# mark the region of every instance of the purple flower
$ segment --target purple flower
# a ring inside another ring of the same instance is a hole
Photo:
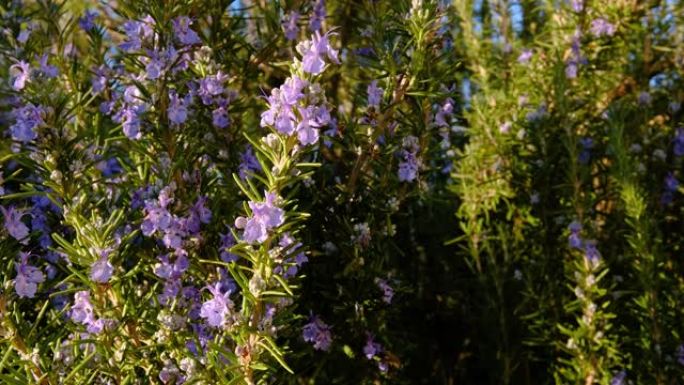
[[[580,12],[583,10],[584,6],[584,0],[571,0],[571,6],[574,12]]]
[[[386,280],[380,278],[376,278],[375,281],[376,285],[383,291],[383,301],[388,304],[390,304],[392,300],[394,295],[394,291],[393,289]]]
[[[15,281],[15,290],[19,297],[26,298],[33,298],[37,290],[37,284],[44,282],[45,278],[44,274],[37,268],[28,264],[29,253],[22,252],[20,255],[20,263],[17,263],[15,267],[17,274]]]
[[[367,88],[368,100],[368,106],[378,108],[382,100],[383,93],[383,89],[377,86],[377,80],[373,80]]]
[[[180,220],[176,218],[173,218],[168,227],[164,230],[164,234],[162,238],[163,244],[168,248],[177,250],[182,248],[183,238],[187,235],[186,228],[190,227],[193,230],[192,226],[188,226],[187,220]],[[197,224],[197,229],[193,232],[197,232],[199,227]]]
[[[98,16],[98,12],[94,10],[86,10],[86,11],[83,17],[79,18],[79,27],[85,31],[89,31],[96,27],[94,21],[97,16]]]
[[[189,261],[184,252],[177,253],[175,259],[172,263],[169,259],[169,254],[161,255],[157,258],[162,262],[156,264],[153,270],[155,275],[163,279],[172,280],[179,279],[189,267]]]
[[[326,9],[324,0],[317,0],[313,7],[313,11],[310,17],[309,25],[309,29],[313,32],[319,31],[326,16]]]
[[[22,29],[18,35],[16,39],[18,43],[24,44],[27,42],[31,34],[33,29],[31,25],[29,25],[26,29]]]
[[[219,128],[223,128],[228,127],[231,121],[227,111],[224,107],[220,107],[212,111],[212,123],[215,127]]]
[[[587,260],[593,264],[596,264],[600,259],[601,255],[596,246],[596,242],[594,241],[587,241],[584,245],[585,257]]]
[[[452,98],[447,98],[443,104],[438,110],[435,116],[435,124],[439,127],[450,127],[450,119],[453,114],[454,108],[454,102]]]
[[[165,281],[162,293],[158,295],[158,299],[161,304],[165,306],[171,305],[173,300],[174,300],[181,290],[182,286],[180,279],[173,279]]]
[[[638,95],[637,99],[640,106],[647,106],[651,104],[652,98],[649,92],[645,91],[641,91]]]
[[[679,182],[678,181],[672,172],[669,172],[665,179],[665,190],[673,193],[677,191],[679,186]]]
[[[233,262],[238,260],[238,256],[229,252],[229,249],[236,244],[236,240],[230,230],[220,236],[221,245],[219,249],[220,251],[220,259],[224,262]]]
[[[178,97],[177,93],[173,90],[169,92],[169,105],[167,111],[168,116],[170,121],[176,124],[180,124],[184,123],[187,119],[188,113],[188,109],[187,107],[190,102],[191,94],[182,99]]]
[[[13,65],[9,69],[10,80],[13,89],[18,91],[24,88],[27,81],[29,81],[30,71],[30,67],[28,63],[22,60]]]
[[[183,222],[183,229],[192,234],[198,234],[200,230],[200,226],[203,222],[204,224],[211,222],[212,214],[211,210],[206,207],[207,197],[201,197],[190,207],[188,216]]]
[[[569,246],[573,248],[580,249],[582,248],[582,241],[579,234],[580,234],[582,227],[580,223],[574,220],[568,227],[570,231],[570,234],[568,238]]]
[[[146,214],[141,225],[141,230],[145,236],[151,236],[158,231],[163,232],[168,229],[171,225],[173,218],[166,208],[153,201],[147,201],[145,204],[145,210]]]
[[[252,212],[252,216],[244,222],[244,227],[243,238],[245,242],[252,243],[263,243],[268,237],[268,230],[278,227],[284,222],[284,210],[276,206],[275,203],[277,196],[273,193],[268,192],[264,202],[258,202],[250,201],[248,204]]]
[[[193,22],[189,17],[185,16],[180,16],[173,20],[173,28],[177,39],[184,45],[192,45],[202,43],[198,35],[195,31],[190,28]]]
[[[330,34],[329,32],[323,35],[318,32],[317,31],[310,41],[305,41],[299,44],[297,47],[298,52],[302,55],[302,67],[303,71],[316,75],[321,73],[325,65],[324,56],[334,63],[339,64],[338,52],[331,47],[328,38]]]
[[[48,54],[43,54],[39,59],[39,71],[47,78],[53,78],[59,76],[59,70],[55,66],[48,64]]]
[[[300,99],[304,97],[303,90],[308,83],[296,76],[293,76],[285,80],[284,84],[279,88],[271,90],[271,94],[267,99],[269,104],[269,108],[261,114],[261,127],[272,126],[279,132],[286,135],[290,135],[294,133],[296,125],[296,116],[293,111],[294,107]]]
[[[297,24],[300,17],[299,13],[295,11],[291,11],[284,15],[281,25],[285,35],[286,39],[291,41],[296,39],[299,32],[299,28]]]
[[[675,156],[679,157],[684,156],[684,128],[678,128],[674,139],[674,147],[673,151]]]
[[[573,35],[571,45],[571,50],[570,57],[568,58],[566,63],[565,74],[568,79],[573,79],[577,77],[579,66],[587,64],[587,59],[582,55],[581,48],[581,40],[582,34],[581,30],[577,29]]]
[[[297,136],[300,143],[304,146],[317,143],[319,138],[319,130],[316,128],[320,127],[319,120],[313,115],[318,111],[312,106],[305,108],[298,108],[301,116],[301,121],[296,125]]]
[[[593,36],[597,38],[604,36],[612,36],[616,30],[615,26],[602,17],[594,19],[591,23],[590,30]]]
[[[418,138],[411,136],[406,136],[403,143],[404,149],[400,152],[400,156],[404,159],[399,163],[398,176],[400,182],[411,182],[416,180],[420,164],[419,160],[417,157],[417,153],[419,149],[418,142]]]
[[[285,80],[280,89],[280,100],[279,100],[282,105],[288,106],[292,106],[296,104],[300,99],[304,97],[303,90],[308,84],[305,80],[303,80],[297,76],[293,75]]]
[[[200,316],[205,319],[210,326],[215,327],[220,327],[224,325],[233,308],[234,304],[229,297],[231,293],[229,290],[222,294],[221,287],[221,283],[219,282],[212,286],[208,286],[207,289],[212,293],[213,297],[212,299],[203,303],[200,312]]]
[[[109,261],[108,256],[109,252],[103,252],[98,260],[92,264],[90,273],[90,277],[92,281],[99,283],[107,283],[111,277],[114,269]]]
[[[383,351],[382,346],[378,343],[374,341],[373,336],[369,333],[367,336],[367,340],[366,344],[363,349],[364,354],[367,359],[371,360]]]
[[[202,100],[203,104],[207,105],[212,104],[214,95],[215,96],[223,94],[225,90],[223,85],[228,78],[228,76],[220,71],[218,71],[216,75],[211,75],[199,80],[199,89],[197,93]]]
[[[18,241],[23,244],[28,244],[29,229],[21,220],[24,213],[18,210],[13,207],[6,209],[2,206],[0,206],[0,210],[4,217],[4,224],[5,228],[10,235]]]
[[[248,146],[240,155],[239,175],[242,180],[246,179],[250,173],[254,173],[258,172],[262,170],[261,166],[256,157],[251,146]]]
[[[91,81],[92,91],[94,94],[98,94],[103,91],[106,87],[107,83],[106,71],[106,67],[102,66],[93,69],[93,74],[91,77]]]
[[[524,49],[518,57],[517,59],[518,63],[523,64],[528,64],[533,55],[533,50],[529,49]]]
[[[575,62],[570,61],[566,66],[565,70],[565,74],[568,79],[574,79],[577,77],[578,71],[578,64]]]
[[[95,319],[94,310],[90,300],[90,295],[88,291],[80,291],[75,293],[74,302],[69,312],[70,314],[70,318],[75,322],[86,326],[89,333],[97,334],[97,333],[101,332],[105,325],[105,322],[101,319]]]
[[[141,21],[136,21],[132,20],[126,21],[123,25],[123,30],[126,35],[126,39],[120,46],[121,49],[127,52],[137,51],[141,49],[143,41],[150,38],[154,35],[153,27],[155,24],[154,20],[148,15]]]
[[[151,52],[151,56],[145,67],[146,74],[146,78],[150,80],[154,80],[159,78],[162,75],[166,62],[154,52]]]
[[[102,175],[107,178],[111,177],[123,171],[123,169],[117,158],[110,158],[105,161],[99,162],[96,166],[97,169],[101,171]]]
[[[124,133],[127,138],[136,140],[141,138],[140,130],[141,126],[140,114],[144,111],[144,107],[136,105],[128,105],[130,106],[125,106],[115,118],[115,121],[119,121],[122,122],[122,128]]]
[[[309,323],[303,327],[303,337],[306,342],[313,343],[314,349],[326,351],[329,349],[332,342],[331,328],[327,325],[317,316],[312,316]]]
[[[610,385],[623,385],[625,384],[626,372],[623,370],[614,375],[610,381]]]
[[[28,142],[36,139],[37,137],[36,128],[44,124],[43,118],[44,110],[41,106],[35,106],[29,103],[24,106],[13,110],[13,114],[17,120],[10,128],[11,134],[13,139],[22,142]]]

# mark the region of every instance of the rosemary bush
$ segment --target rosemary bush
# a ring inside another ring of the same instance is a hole
[[[0,292],[0,384],[576,384],[580,385],[684,384],[684,264],[681,260],[683,239],[684,117],[684,3],[678,0],[345,0],[114,0],[0,0]]]

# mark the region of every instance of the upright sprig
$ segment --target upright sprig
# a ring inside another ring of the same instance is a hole
[[[234,173],[234,179],[250,202],[244,206],[247,216],[236,218],[235,227],[242,232],[237,238],[239,242],[230,250],[245,259],[245,263],[234,263],[229,266],[230,272],[242,289],[243,299],[240,315],[244,321],[236,330],[237,353],[246,384],[254,384],[257,380],[254,371],[262,369],[263,352],[278,362],[287,370],[293,372],[285,362],[283,350],[274,343],[275,333],[282,325],[274,324],[272,328],[263,328],[265,324],[296,298],[293,290],[297,286],[287,282],[296,275],[297,267],[305,262],[304,248],[293,239],[303,228],[302,221],[309,215],[299,211],[294,194],[299,184],[309,178],[316,163],[305,162],[307,155],[319,139],[319,128],[326,126],[331,118],[323,91],[316,81],[330,63],[339,63],[337,52],[331,45],[329,39],[333,34],[316,32],[312,39],[297,44],[297,50],[302,56],[301,60],[296,59],[290,68],[291,74],[280,88],[273,90],[268,98],[269,109],[261,114],[261,125],[272,132],[257,141],[248,137],[256,151],[264,175],[253,174],[244,180]],[[258,185],[264,189],[262,194]]]

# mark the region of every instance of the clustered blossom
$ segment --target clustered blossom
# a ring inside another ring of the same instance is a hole
[[[311,40],[300,42],[297,46],[297,50],[302,56],[302,71],[315,75],[322,73],[326,64],[324,59],[326,58],[332,62],[338,64],[340,64],[338,57],[338,51],[332,48],[329,41],[330,31],[322,35],[318,32],[315,33]]]
[[[199,88],[197,92],[201,99],[204,105],[209,105],[216,102],[215,98],[221,95],[225,92],[224,83],[228,80],[228,76],[219,70],[215,75],[209,75],[199,80]]]
[[[4,207],[0,206],[0,210],[4,217],[4,226],[8,233],[14,238],[18,241],[23,244],[27,244],[28,242],[29,229],[21,220],[24,214],[21,210],[16,209],[13,207],[9,207],[9,209],[5,209]]]
[[[185,16],[180,16],[172,21],[173,25],[174,32],[176,37],[182,44],[187,46],[190,45],[200,44],[201,40],[196,32],[189,27],[194,23],[189,17]]]
[[[96,318],[93,306],[90,300],[90,293],[87,291],[80,291],[75,293],[74,302],[70,309],[69,314],[71,321],[84,325],[88,333],[95,334],[99,334],[106,326],[111,324],[111,320],[107,320],[100,318]]]
[[[534,53],[532,49],[526,49],[521,52],[517,59],[518,63],[524,64],[528,64]]]
[[[330,348],[332,341],[331,327],[326,324],[317,316],[312,316],[309,323],[306,324],[303,328],[303,337],[305,341],[313,344],[314,349],[326,351]]]
[[[626,376],[626,372],[623,370],[617,373],[611,378],[610,385],[624,385],[625,383]]]
[[[123,25],[123,29],[126,36],[126,40],[118,46],[126,52],[133,52],[138,51],[141,49],[144,42],[152,40],[155,35],[154,28],[156,23],[152,17],[148,15],[142,21],[132,20],[126,21]]]
[[[570,0],[571,6],[574,12],[580,12],[583,10],[584,6],[584,0]]]
[[[167,114],[171,122],[178,125],[183,123],[187,120],[189,111],[188,107],[191,103],[192,97],[189,93],[185,98],[180,98],[175,91],[170,91],[169,96],[169,105],[167,110]]]
[[[322,24],[325,19],[327,12],[326,14],[325,0],[317,0],[313,6],[312,14],[310,15],[309,28],[312,32],[317,32],[322,28]]]
[[[122,101],[121,108],[112,116],[113,122],[122,123],[122,128],[125,135],[130,139],[139,139],[143,136],[140,132],[142,125],[142,115],[148,108],[147,104],[143,101],[141,92],[136,85],[130,85],[125,88],[122,96],[121,97]],[[111,112],[111,106],[107,110],[107,113]]]
[[[420,149],[418,142],[418,138],[414,136],[406,136],[403,141],[403,150],[400,151],[401,162],[399,163],[398,176],[400,182],[412,182],[417,178],[420,165],[420,161],[418,157],[418,153]]]
[[[284,15],[282,22],[282,26],[286,39],[292,41],[296,39],[299,32],[298,21],[300,17],[299,13],[295,11],[291,11]]]
[[[258,172],[262,170],[261,166],[257,159],[251,146],[248,146],[240,155],[239,175],[242,180],[247,179],[250,174]]]
[[[220,240],[221,244],[219,249],[220,253],[219,256],[222,261],[227,263],[229,262],[233,262],[238,260],[238,256],[232,253],[230,253],[229,249],[236,244],[236,240],[230,230],[226,231],[228,232],[221,234]]]
[[[368,107],[379,108],[382,100],[383,93],[383,89],[377,86],[377,80],[373,80],[367,88],[368,100]]]
[[[371,233],[370,228],[367,222],[364,222],[355,224],[353,228],[354,232],[352,236],[352,241],[356,243],[362,247],[367,247],[371,240]]]
[[[269,230],[276,228],[284,223],[285,215],[284,210],[276,206],[276,202],[278,198],[275,193],[265,192],[265,202],[258,202],[250,201],[248,204],[252,212],[252,216],[248,218],[240,217],[236,219],[235,226],[239,229],[243,229],[243,240],[248,243],[252,244],[257,243],[263,243],[268,237]]]
[[[365,345],[363,349],[363,353],[368,360],[372,360],[378,357],[378,367],[382,372],[386,372],[388,370],[388,366],[386,361],[379,358],[379,356],[384,350],[381,344],[375,342],[373,336],[369,333],[367,336],[367,340]]]
[[[674,154],[676,157],[680,157],[684,156],[684,128],[678,128],[675,134],[673,150]]]
[[[19,108],[13,110],[13,114],[16,120],[14,124],[9,128],[13,139],[22,142],[28,142],[36,139],[37,135],[36,128],[37,128],[45,124],[43,117],[45,113],[45,109],[40,106],[35,106],[29,103]]]
[[[615,25],[607,21],[605,18],[600,17],[595,19],[591,23],[590,30],[593,36],[597,38],[604,36],[612,36],[616,31]]]
[[[451,124],[450,120],[454,113],[455,101],[451,98],[447,98],[443,103],[438,109],[435,115],[434,121],[437,127],[444,128],[450,128]]]
[[[376,277],[375,282],[378,287],[383,293],[383,301],[388,304],[390,304],[391,303],[394,296],[394,290],[385,279],[377,278]]]
[[[107,249],[100,252],[100,255],[96,261],[92,264],[90,273],[90,277],[94,282],[101,283],[107,283],[111,277],[114,270],[113,266],[110,262],[108,257],[111,250]]]
[[[329,109],[325,106],[319,106],[311,105],[303,107],[298,104],[305,96],[302,90],[310,84],[296,76],[292,76],[286,80],[284,84],[279,88],[273,89],[271,94],[267,99],[269,104],[269,108],[261,114],[261,127],[272,126],[280,133],[286,135],[292,135],[296,133],[299,140],[302,145],[308,145],[316,143],[319,137],[319,128],[328,124],[331,119]]]
[[[28,262],[29,253],[22,252],[20,255],[20,262],[15,264],[15,268],[17,272],[14,287],[18,296],[24,298],[33,298],[37,290],[37,285],[45,281],[45,276],[39,268],[29,265]]]
[[[49,64],[48,59],[49,59],[48,54],[42,54],[38,60],[39,62],[39,66],[38,73],[42,76],[48,79],[57,77],[59,74],[59,70],[54,66]]]
[[[598,263],[601,256],[596,245],[596,241],[592,240],[584,240],[580,235],[582,228],[581,224],[574,220],[568,227],[570,234],[568,237],[568,243],[571,248],[577,249],[583,251],[587,260],[595,267]]]
[[[225,325],[233,309],[234,305],[231,299],[229,298],[231,291],[222,292],[221,283],[219,282],[206,288],[213,294],[213,298],[203,303],[200,312],[200,316],[205,319],[210,326],[218,328]]]
[[[158,297],[161,304],[166,306],[171,304],[173,299],[181,292],[184,298],[191,303],[196,303],[191,299],[199,296],[198,289],[191,287],[182,287],[182,276],[189,267],[188,254],[186,250],[186,239],[199,236],[201,224],[210,223],[213,213],[206,207],[207,197],[199,197],[194,204],[189,207],[185,217],[180,217],[170,212],[168,207],[174,200],[173,193],[176,187],[172,184],[159,191],[158,199],[145,200],[144,207],[145,216],[141,225],[142,234],[149,237],[160,236],[162,245],[173,251],[159,256],[159,263],[155,264],[154,273],[164,281],[163,291]],[[190,312],[194,311],[191,307]]]
[[[573,35],[571,45],[570,55],[566,62],[565,74],[568,79],[573,79],[577,77],[578,72],[580,65],[586,65],[588,61],[581,51],[581,39],[582,33],[578,28]]]
[[[29,80],[31,71],[28,63],[24,61],[20,61],[13,65],[9,67],[10,81],[13,89],[19,91],[23,89]]]
[[[281,275],[285,278],[291,278],[295,276],[302,265],[309,261],[301,247],[303,245],[297,241],[288,233],[284,233],[278,244],[279,247],[272,250],[272,254],[278,255],[281,254],[286,254],[283,256],[276,257],[276,261],[280,264],[274,268],[274,273]]]
[[[80,18],[79,19],[78,23],[80,28],[84,30],[85,31],[90,31],[94,29],[96,25],[94,22],[96,17],[98,16],[98,12],[94,10],[86,10],[84,16]]]
[[[579,234],[581,233],[582,227],[580,223],[574,220],[568,227],[570,231],[570,234],[568,238],[569,246],[576,249],[582,249],[582,240]]]

